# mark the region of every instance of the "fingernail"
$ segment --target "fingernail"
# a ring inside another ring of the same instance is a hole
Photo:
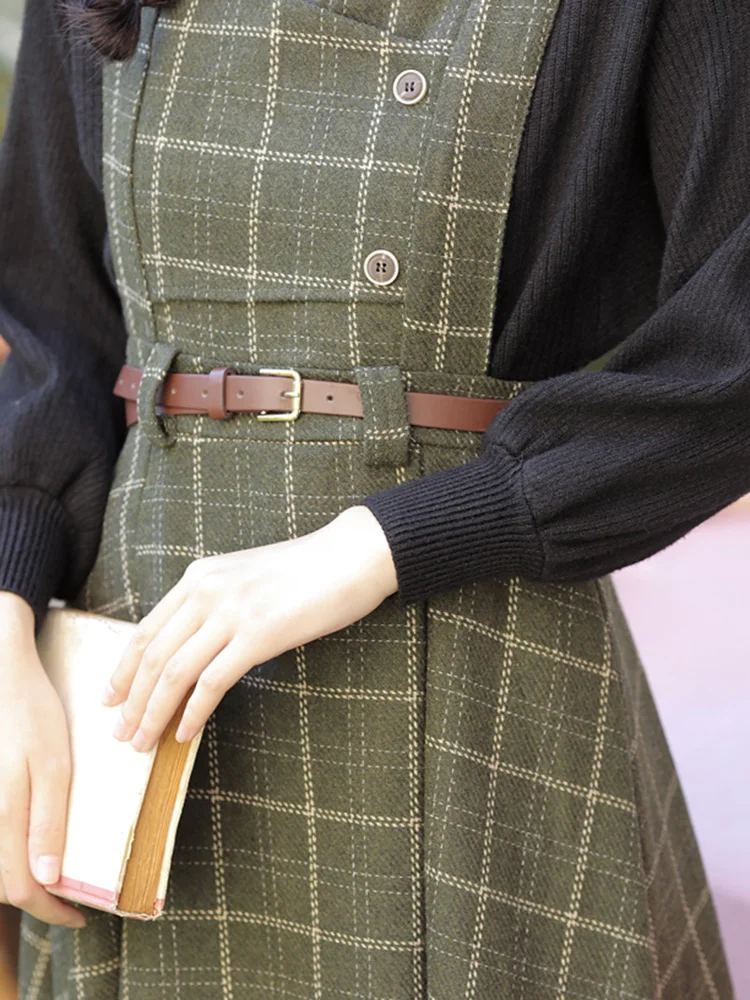
[[[78,913],[76,916],[71,917],[68,926],[75,929],[80,929],[86,926],[86,920],[83,914]]]
[[[43,884],[53,884],[57,882],[60,876],[61,860],[59,856],[40,856],[35,863],[36,880]]]
[[[113,732],[114,737],[119,740],[126,740],[130,727],[126,722],[124,718],[120,715],[115,725]]]
[[[133,737],[130,744],[138,751],[141,751],[145,749],[148,743],[148,739],[147,734],[143,732],[140,728]]]
[[[112,705],[115,701],[117,697],[116,693],[109,682],[101,696],[101,702],[105,705]]]
[[[177,742],[187,742],[191,738],[190,733],[188,727],[183,724],[185,723],[180,723],[176,732],[175,737]]]

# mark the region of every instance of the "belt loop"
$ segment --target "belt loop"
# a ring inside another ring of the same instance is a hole
[[[173,417],[156,415],[156,403],[161,402],[160,395],[167,373],[174,358],[181,351],[178,345],[156,342],[152,347],[143,371],[137,394],[137,406],[139,423],[148,440],[152,443],[164,448],[170,447],[175,441]]]
[[[367,466],[402,466],[408,464],[411,438],[406,395],[400,367],[396,366],[356,367],[355,373],[361,396],[363,416],[364,461]]]
[[[208,414],[212,419],[225,420],[231,417],[226,407],[226,379],[228,374],[235,374],[235,370],[227,366],[214,368],[210,371],[208,377],[208,387],[206,399]]]

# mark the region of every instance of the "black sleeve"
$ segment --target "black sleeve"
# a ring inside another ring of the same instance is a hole
[[[90,128],[100,110],[100,69],[80,46],[73,53],[62,29],[54,0],[27,0],[8,120],[0,149],[0,332],[12,349],[0,376],[0,589],[18,593],[33,606],[38,630],[51,595],[70,599],[81,586],[95,559],[113,466],[124,437],[123,405],[110,393],[124,356],[125,334],[119,298],[105,265],[106,217],[95,166],[98,150]],[[74,87],[85,90],[74,100]]]
[[[667,546],[750,489],[750,58],[750,14],[740,0],[663,0],[644,62],[638,110],[647,140],[653,187],[665,235],[656,306],[650,315],[621,342],[601,371],[581,370],[539,380],[501,411],[484,434],[482,454],[468,463],[397,486],[362,499],[380,521],[393,551],[402,604],[490,576],[520,575],[549,582],[571,582],[599,576],[642,559]]]

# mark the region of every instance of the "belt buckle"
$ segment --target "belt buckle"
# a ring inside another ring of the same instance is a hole
[[[293,407],[291,411],[268,412],[263,410],[256,414],[256,419],[260,421],[285,421],[289,422],[296,421],[301,411],[301,394],[302,378],[299,372],[290,368],[260,368],[259,375],[273,375],[289,377],[293,379],[293,389],[281,393],[282,396],[294,399]]]

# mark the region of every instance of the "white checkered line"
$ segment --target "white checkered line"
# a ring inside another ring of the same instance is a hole
[[[435,690],[450,693],[454,690],[448,683],[461,685],[460,691],[456,691],[456,696],[462,703],[467,702],[482,707],[486,707],[488,698],[494,699],[494,689],[491,684],[482,682],[466,677],[460,672],[444,672],[445,683],[436,683]],[[535,709],[554,721],[541,724],[547,726],[553,725],[561,733],[580,736],[580,729],[572,726],[565,726],[565,722],[574,723],[587,728],[595,727],[595,723],[583,716],[574,714],[566,710],[564,706],[544,705],[530,697],[523,697],[522,702],[524,708]],[[519,706],[511,713],[517,718],[537,725],[538,716],[530,712],[526,715]],[[619,732],[614,726],[608,726],[607,731],[615,735],[616,742],[608,745],[625,755],[629,752],[619,742]]]
[[[119,289],[119,298],[129,306],[135,304],[147,311],[150,307],[149,301],[142,296],[138,291],[129,286],[124,286]]]
[[[440,286],[438,335],[435,350],[435,367],[442,371],[445,366],[452,278],[453,274],[458,209],[456,203],[460,195],[464,155],[466,151],[466,140],[469,112],[475,79],[469,71],[462,93],[454,144],[454,153],[449,193],[446,203],[447,214],[446,235],[443,247],[442,277]],[[468,71],[476,67],[480,44],[483,37],[489,11],[489,0],[480,0],[480,8],[474,24],[468,63]],[[476,971],[473,963],[469,978],[470,984],[467,1000],[471,1000],[475,985]],[[446,73],[452,69],[448,65]]]
[[[413,965],[413,980],[414,1000],[420,1000],[424,997],[426,976],[425,943],[426,937],[424,895],[424,847],[423,798],[421,787],[423,763],[424,696],[421,690],[420,669],[424,668],[424,651],[422,638],[426,624],[424,611],[410,604],[406,610],[408,634],[407,645],[407,656],[410,704],[408,723],[409,767],[409,821],[413,831],[410,841],[412,907],[412,934],[416,946]],[[405,468],[399,468],[396,482],[403,483],[406,478]]]
[[[614,676],[612,670],[596,661],[588,660],[549,646],[529,640],[520,638],[508,632],[439,608],[430,608],[429,612],[430,618],[443,621],[458,628],[472,631],[498,642],[539,655],[546,658],[556,660],[598,676],[610,677]],[[512,584],[519,578],[512,578]]]
[[[315,687],[308,689],[308,696],[326,699],[343,700],[400,702],[404,703],[415,702],[415,697],[409,692],[404,692],[397,689],[376,689],[338,688],[322,686],[316,683]],[[282,691],[297,696],[299,692],[299,685],[267,678],[254,678],[251,673],[242,678],[242,683],[264,689]]]
[[[689,909],[682,880],[682,875],[675,853],[671,837],[667,837],[667,846],[672,869],[676,882],[687,933],[683,935],[680,948],[684,949],[687,945],[688,940],[693,944],[706,988],[712,1000],[721,1000],[696,927],[695,916]],[[649,755],[644,753],[642,756],[646,773],[652,788],[653,798],[664,819],[666,812],[656,782]],[[708,889],[704,886],[699,903],[698,913],[702,910],[709,896]],[[659,996],[663,993],[667,981],[660,977],[659,986]],[[673,972],[679,962],[673,960],[671,964]],[[676,955],[680,954],[679,947]]]
[[[521,996],[535,998],[540,988],[548,992],[550,975],[557,971],[542,963],[524,960],[522,968],[534,970],[537,975],[525,975],[504,968],[504,974],[524,991]],[[599,995],[582,991],[590,986],[596,990],[601,990],[601,984],[599,980],[580,975],[575,978],[580,985],[575,996],[577,1000],[599,1000]],[[624,988],[616,994],[616,1000],[653,1000],[640,992],[636,993]],[[509,958],[509,954],[487,945],[485,949],[487,955],[503,962]],[[455,945],[462,946],[462,941],[447,934],[436,932],[436,937],[440,937]],[[455,952],[443,947],[437,949],[440,953],[455,957]],[[429,1000],[438,1000],[431,994]],[[529,987],[535,988],[536,992],[530,991]],[[613,1000],[608,994],[606,1000]],[[486,962],[486,967],[492,967]]]
[[[422,819],[416,815],[399,817],[384,816],[373,814],[364,814],[318,807],[313,809],[309,806],[280,799],[272,799],[262,795],[224,790],[217,793],[196,787],[188,790],[188,797],[198,800],[213,800],[256,807],[275,812],[301,816],[306,818],[317,817],[321,819],[364,827],[398,829],[411,828],[419,828]]]
[[[646,872],[646,888],[650,889],[654,882],[661,862],[661,857],[669,837],[669,814],[674,797],[678,790],[679,783],[677,774],[675,772],[670,779],[667,791],[662,803],[663,814],[661,819],[659,836],[650,871]]]
[[[129,960],[129,937],[130,925],[128,920],[123,920],[120,926],[120,943],[121,979],[119,986],[122,996],[121,1000],[130,1000],[130,972],[131,966]]]
[[[693,910],[690,914],[681,938],[677,946],[672,960],[662,976],[658,977],[657,998],[662,998],[666,985],[670,982],[689,939],[695,932],[695,925],[705,907],[711,898],[709,887],[705,885]]]
[[[142,131],[136,137],[136,144],[157,149],[184,150],[199,152],[208,152],[217,156],[237,157],[245,160],[272,163],[294,163],[304,166],[326,166],[336,168],[344,168],[359,172],[367,168],[389,174],[418,177],[418,167],[404,162],[385,160],[373,156],[369,164],[366,158],[358,157],[346,157],[336,154],[312,153],[297,153],[289,151],[269,149],[263,152],[250,147],[232,144],[174,137],[168,139]],[[171,196],[171,192],[166,192],[167,197]]]
[[[535,75],[516,73],[501,73],[484,68],[479,68],[475,65],[463,67],[450,64],[446,70],[446,75],[467,82],[481,81],[514,87],[522,87],[533,88],[536,79]]]
[[[242,268],[182,258],[171,257],[154,253],[143,253],[144,260],[161,267],[170,266],[177,269],[230,277],[240,277],[246,275],[246,270]],[[349,281],[332,279],[325,277],[300,275],[296,277],[292,274],[268,271],[261,269],[256,269],[254,278],[283,287],[295,283],[300,287],[317,289],[322,288],[346,292],[350,285]],[[400,298],[400,292],[384,290],[379,297]],[[361,283],[363,292],[371,292],[372,299],[376,300],[377,293],[366,286],[364,278]]]
[[[208,130],[209,124],[213,120],[214,108],[218,98],[219,89],[213,80],[210,89],[210,102],[209,111],[206,117],[205,129]],[[230,40],[228,59],[225,55],[222,61],[222,75],[229,76],[232,69],[232,63],[236,48],[236,39]],[[215,163],[215,157],[209,157],[209,177],[206,201],[207,211],[214,198],[213,182]],[[228,102],[220,100],[219,118],[214,128],[223,129]],[[193,209],[194,233],[193,238],[194,244],[198,245],[198,215]],[[222,41],[221,48],[223,53],[226,44]],[[199,288],[195,287],[196,295]],[[202,155],[199,159],[199,165]]]
[[[359,21],[359,26],[371,29],[374,36],[371,40],[340,36],[333,37],[325,34],[308,31],[302,32],[289,29],[278,29],[279,38],[284,41],[290,41],[303,45],[308,45],[323,49],[341,49],[359,52],[375,53],[385,30]],[[184,22],[173,20],[166,20],[163,25],[166,30],[193,35],[244,37],[266,40],[269,33],[265,28],[239,24],[214,24],[196,21],[188,26]],[[450,53],[450,41],[439,38],[422,40],[408,38],[389,33],[388,40],[389,45],[393,52],[431,56],[444,56]]]
[[[180,79],[188,34],[183,34],[179,39],[177,49],[162,108],[155,148],[151,182],[151,211],[153,240],[157,259],[161,252],[161,221],[160,176],[162,167],[164,142],[178,84]],[[156,260],[155,265],[157,294],[159,298],[164,298],[165,287],[163,271]],[[186,0],[185,22],[188,27],[196,13],[199,0]],[[170,332],[169,314],[167,320],[167,331]],[[164,21],[160,19],[157,23],[159,27]]]
[[[221,789],[216,718],[213,714],[206,724],[205,736],[208,746],[210,785],[210,803],[212,858],[214,871],[217,906],[213,916],[218,923],[220,968],[223,1000],[232,1000],[233,995],[231,965],[231,952],[228,925],[228,912],[223,841],[221,803],[216,799]]]
[[[513,670],[513,650],[510,643],[505,643],[502,648],[502,658],[498,668],[500,679],[494,719],[491,760],[494,766],[490,768],[490,778],[487,789],[485,808],[485,820],[482,843],[480,884],[477,888],[478,894],[465,995],[467,1000],[473,1000],[476,993],[482,943],[484,933],[489,885],[496,806],[500,772],[499,768],[510,690],[510,682]],[[518,581],[514,579],[510,583],[508,590],[508,604],[507,619],[510,623],[509,633],[514,636],[518,621]]]
[[[302,764],[307,824],[307,839],[309,858],[308,882],[309,881],[313,970],[315,1000],[322,1000],[321,936],[316,811],[312,770],[312,754],[309,721],[306,650],[304,645],[295,647],[294,652],[299,681],[298,687],[300,730],[302,746]],[[293,438],[291,427],[287,424],[284,453],[284,482],[287,493],[288,534],[290,538],[296,538],[297,532],[293,475],[294,471]]]
[[[50,963],[51,949],[51,938],[49,928],[44,938],[32,931],[22,922],[20,932],[22,937],[37,953],[33,968],[28,985],[26,1000],[39,1000],[41,988]]]
[[[495,771],[527,780],[533,784],[538,784],[548,788],[565,792],[580,798],[591,798],[594,802],[604,804],[633,815],[637,813],[633,803],[608,793],[575,784],[531,769],[494,759],[477,751],[441,737],[434,737],[428,734],[425,739],[428,745],[457,757],[474,762],[490,771]]]
[[[643,744],[640,723],[640,713],[644,697],[644,675],[639,670],[636,675],[634,714],[634,746],[633,761],[641,763],[651,790],[651,796],[661,819],[661,831],[667,828],[669,810],[676,797],[678,776],[673,770],[666,794],[663,799],[654,774],[649,752],[636,753],[638,746]],[[712,1000],[721,1000],[696,928],[694,915],[689,910],[683,884],[681,871],[675,855],[671,837],[667,835],[666,840],[672,869],[678,890],[686,931],[670,963],[672,974],[678,965],[681,954],[689,940],[693,945],[701,968],[704,984]],[[657,974],[657,1000],[661,998],[668,981],[659,972],[655,949],[652,944],[653,963]],[[610,605],[600,588],[600,595],[605,609],[610,630],[614,629]],[[652,927],[651,908],[648,904],[649,922]],[[705,885],[700,898],[708,891]],[[647,887],[654,880],[649,877]]]
[[[357,291],[363,284],[360,268],[368,218],[367,209],[367,200],[374,167],[375,150],[385,111],[385,100],[390,77],[390,65],[393,52],[390,41],[390,34],[395,28],[400,7],[400,0],[393,0],[389,10],[388,31],[379,31],[377,52],[378,60],[377,82],[375,90],[375,101],[372,109],[361,170],[354,221],[355,238],[349,289],[350,303],[348,310],[348,325],[349,343],[348,360],[351,367],[361,364],[361,357],[358,336],[358,311],[356,299]],[[416,168],[412,176],[416,177]]]
[[[89,965],[74,964],[69,971],[69,975],[79,981],[86,980],[115,972],[119,969],[119,958],[114,958],[109,960]]]
[[[268,78],[266,84],[266,98],[262,129],[250,191],[249,206],[249,229],[247,238],[248,254],[248,263],[245,272],[247,304],[248,343],[247,347],[250,357],[255,357],[257,350],[257,332],[254,302],[257,294],[258,270],[258,231],[260,196],[264,167],[269,155],[270,137],[274,120],[279,83],[280,9],[279,0],[273,0],[271,8],[271,23],[268,36],[269,44],[269,61]]]
[[[438,806],[441,815],[435,817],[435,805],[425,806],[425,812],[436,819],[440,825],[440,837],[436,860],[440,868],[445,864],[446,842],[450,828],[455,830],[457,824],[449,819],[449,813],[455,813],[454,803],[456,796],[456,778],[459,758],[457,754],[441,753],[437,755],[436,779],[434,785],[437,792],[444,780],[443,773],[445,767],[449,765],[449,773],[447,785],[447,801],[450,805],[448,809],[442,801]],[[449,723],[459,728],[464,726],[466,701],[460,699],[457,708],[453,702],[452,691],[448,690],[442,717],[440,736],[434,738],[437,743],[443,742],[448,743],[445,734]],[[456,679],[460,689],[466,682],[465,665],[457,676],[454,666],[456,647],[458,643],[458,631],[455,632],[453,642],[450,674],[451,680]],[[433,746],[431,734],[425,733],[425,750]],[[430,610],[428,604],[427,613],[428,624],[430,619]],[[447,853],[450,860],[450,847]],[[459,606],[463,607],[463,600]]]
[[[647,937],[607,923],[578,915],[572,917],[566,910],[559,910],[547,905],[509,893],[491,888],[486,884],[472,882],[434,867],[427,863],[426,868],[433,879],[439,883],[456,887],[472,895],[491,899],[508,905],[521,911],[541,916],[562,924],[572,921],[575,927],[595,931],[607,937],[626,942],[639,947],[650,948],[650,943]]]
[[[135,443],[131,465],[125,487],[126,500],[120,506],[119,529],[119,538],[123,577],[128,611],[131,620],[135,621],[140,615],[139,596],[136,590],[136,579],[135,570],[127,542],[127,533],[129,521],[134,509],[140,502],[140,493],[145,481],[141,476],[136,478],[142,447],[148,446],[143,435],[138,433]]]
[[[227,922],[231,923],[261,926],[267,926],[297,934],[315,941],[348,945],[369,950],[398,953],[406,953],[421,949],[421,945],[409,939],[401,940],[348,934],[281,918],[268,914],[256,914],[245,911],[228,910],[226,916]],[[168,920],[178,922],[192,921],[197,918],[217,920],[216,910],[197,909],[171,909]]]
[[[128,165],[122,163],[114,156],[108,152],[102,154],[102,164],[107,166],[110,171],[120,174],[120,176],[129,180],[132,178],[132,171]]]
[[[490,213],[503,215],[507,213],[509,208],[509,200],[505,199],[498,202],[485,199],[478,199],[469,197],[453,198],[448,193],[429,191],[422,194],[422,201],[432,204],[442,206],[453,204],[460,211],[475,211],[483,213]],[[416,323],[415,319],[409,322]],[[454,327],[451,329],[461,329]]]
[[[603,764],[605,727],[609,706],[609,694],[612,678],[606,676],[601,679],[596,738],[589,786],[586,791],[586,807],[579,845],[575,876],[562,951],[557,988],[558,996],[565,997],[570,973],[574,934],[580,913],[585,876],[588,868],[590,847],[596,811],[598,787]],[[605,662],[612,672],[612,658],[611,633],[605,632]]]
[[[134,588],[134,576],[125,541],[127,522],[127,515],[131,513],[131,505],[127,500],[121,506],[119,526],[120,551],[122,555],[122,569],[128,616],[134,621],[138,614],[137,599]],[[135,446],[131,468],[125,488],[127,495],[135,491],[134,503],[138,503],[138,494],[142,481],[136,477],[141,444],[140,436]],[[114,224],[111,240],[111,244],[118,273],[123,273],[124,265],[120,226]],[[128,293],[123,296],[124,308],[128,329],[135,328],[135,319],[132,308],[132,290],[128,289]],[[122,107],[121,91],[122,65],[118,64],[115,73],[114,107],[118,109]],[[116,149],[116,127],[119,114],[115,113],[111,115],[109,145],[111,149]],[[111,172],[108,179],[110,205],[117,204],[118,200],[114,180],[115,174]],[[115,157],[111,156],[108,163],[118,163]],[[130,168],[124,168],[125,176],[130,176]]]
[[[109,149],[117,149],[116,132],[118,117],[124,114],[122,110],[123,100],[121,93],[121,85],[123,69],[122,64],[118,64],[115,70],[114,105],[117,110],[111,117],[110,126]],[[121,228],[118,224],[112,227],[111,245],[118,275],[124,273],[124,264],[121,237]],[[107,154],[102,163],[110,167],[115,165],[122,176],[130,177],[130,167],[121,163],[114,155]],[[114,182],[114,172],[110,171],[108,181],[108,191],[109,205],[117,205],[119,200]],[[128,329],[134,329],[136,325],[129,298],[125,296],[125,315]]]

